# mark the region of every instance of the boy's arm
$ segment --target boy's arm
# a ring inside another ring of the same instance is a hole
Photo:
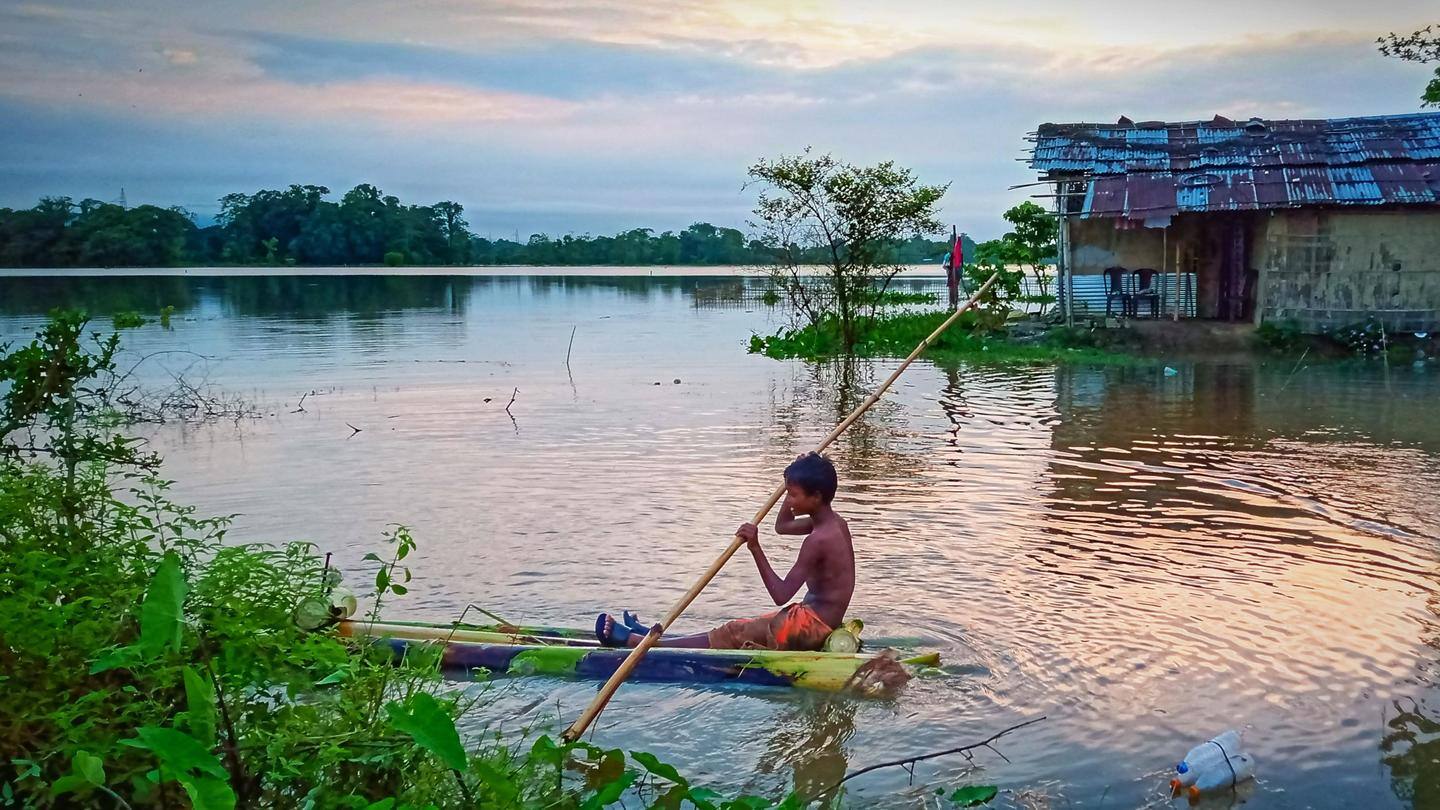
[[[776,534],[784,535],[808,535],[813,529],[813,521],[808,517],[795,517],[787,495],[778,512],[775,527]]]
[[[820,557],[820,546],[823,541],[812,535],[805,539],[795,563],[788,574],[782,578],[773,569],[758,541],[748,543],[758,570],[769,594],[776,605],[783,605],[795,595],[803,584],[808,580]]]

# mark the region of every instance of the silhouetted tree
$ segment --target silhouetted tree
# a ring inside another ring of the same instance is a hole
[[[1403,36],[1392,32],[1378,39],[1377,43],[1381,52],[1385,55],[1407,61],[1425,64],[1440,62],[1440,36],[1433,25]],[[1440,106],[1440,67],[1435,70],[1435,78],[1429,82],[1422,94],[1422,103],[1427,106]]]

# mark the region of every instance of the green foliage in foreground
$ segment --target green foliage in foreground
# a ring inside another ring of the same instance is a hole
[[[460,735],[456,720],[485,711],[488,689],[457,690],[441,678],[437,651],[420,651],[397,663],[388,649],[297,627],[292,617],[301,601],[322,596],[324,564],[310,544],[242,544],[226,541],[229,518],[205,518],[169,499],[169,483],[152,474],[158,461],[106,427],[118,334],[103,338],[78,315],[60,315],[29,345],[0,348],[0,699],[0,806],[155,806],[171,808],[299,807],[318,808],[489,807],[602,808],[629,795],[656,807],[741,808],[774,806],[759,797],[724,801],[649,754],[556,743],[546,736]],[[392,531],[393,554],[378,562],[372,610],[407,588],[404,560],[415,546],[406,529]]]
[[[987,328],[988,315],[971,311],[962,315],[926,352],[926,356],[939,360],[956,359],[997,363],[1042,363],[1069,362],[1093,364],[1136,363],[1136,357],[1123,351],[1124,347],[1089,330],[1053,329],[1039,341],[1020,343]],[[838,324],[831,320],[784,331],[768,337],[752,335],[747,350],[776,359],[818,359],[849,354],[861,357],[905,357],[951,314],[943,310],[882,315],[867,325],[853,349],[846,352]]]

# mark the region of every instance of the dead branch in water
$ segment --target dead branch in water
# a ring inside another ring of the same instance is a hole
[[[191,351],[172,350],[148,354],[140,358],[125,372],[116,374],[104,384],[101,393],[105,400],[114,407],[117,418],[128,424],[145,423],[163,424],[171,422],[204,423],[224,419],[235,420],[260,418],[262,414],[256,405],[232,393],[222,391],[209,382],[209,363],[214,359]],[[168,387],[158,386],[143,387],[135,378],[140,367],[152,359],[170,356],[185,356],[193,359],[179,370],[161,365],[162,370],[170,378]]]
[[[912,781],[914,777],[914,766],[920,762],[950,755],[961,754],[968,760],[974,760],[970,752],[983,748],[990,750],[1006,762],[1011,762],[1004,754],[994,747],[994,743],[1008,734],[1028,726],[1044,721],[1047,717],[1043,715],[1012,726],[978,742],[943,750],[876,764],[850,772],[816,796],[828,795],[841,787],[845,782],[871,772],[890,767],[901,767],[909,773]]]
[[[1300,367],[1308,353],[1310,347],[1306,347],[1299,359],[1297,361],[1291,372],[1286,379],[1280,390],[1283,392],[1288,386],[1300,369]]]
[[[513,427],[517,436],[519,435],[519,430],[518,423],[510,409],[510,407],[514,402],[518,393],[518,386],[512,391],[512,395],[505,408],[505,412],[512,422]]]

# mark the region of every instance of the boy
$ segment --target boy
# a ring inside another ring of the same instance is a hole
[[[745,540],[767,591],[776,605],[784,605],[805,584],[808,589],[803,601],[787,605],[779,611],[755,618],[731,621],[706,633],[661,639],[657,646],[700,648],[758,648],[792,650],[820,650],[833,628],[840,626],[853,594],[855,579],[853,547],[846,522],[830,506],[837,487],[837,475],[832,462],[815,452],[798,457],[785,471],[786,495],[777,515],[774,531],[783,535],[808,535],[790,572],[783,578],[776,574],[759,543],[757,526],[746,522],[735,533]],[[597,618],[596,633],[603,645],[636,647],[649,630],[632,615],[625,611],[620,622],[604,612]]]

